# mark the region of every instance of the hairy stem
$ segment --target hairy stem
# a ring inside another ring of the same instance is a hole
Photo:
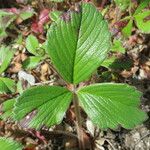
[[[80,150],[85,150],[84,138],[83,135],[82,127],[81,116],[79,104],[77,95],[74,93],[73,99],[73,103],[75,108],[76,120],[76,125],[77,133],[78,137],[79,145]]]

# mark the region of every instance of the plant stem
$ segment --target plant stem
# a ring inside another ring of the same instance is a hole
[[[75,108],[76,120],[76,126],[78,138],[79,145],[79,149],[81,150],[85,150],[85,147],[83,134],[82,127],[81,116],[79,104],[77,95],[75,94],[77,93],[74,93],[73,98],[73,103]]]
[[[44,136],[47,135],[50,137],[53,137],[55,135],[61,135],[62,134],[64,136],[77,139],[78,137],[74,134],[67,131],[58,130],[50,131],[45,130],[41,130],[41,132]]]

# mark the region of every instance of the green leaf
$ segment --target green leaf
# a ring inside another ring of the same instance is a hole
[[[4,27],[5,30],[15,19],[16,19],[17,15],[13,13],[2,11],[0,11],[0,27]]]
[[[81,5],[76,6],[76,11],[69,11],[61,16],[56,22],[53,22],[48,32],[47,49],[48,52],[52,61],[56,67],[61,76],[68,82],[76,84],[89,78],[91,75],[102,62],[106,58],[110,45],[110,34],[108,30],[108,26],[106,22],[103,18],[101,14],[92,4],[88,3],[81,3]]]
[[[19,35],[18,36],[15,40],[14,43],[19,44],[17,45],[22,45],[23,41],[23,35],[21,34]]]
[[[118,39],[117,41],[116,38],[113,42],[113,44],[111,48],[111,51],[118,52],[125,53],[125,49],[122,44],[122,42]]]
[[[0,74],[4,72],[7,68],[10,63],[13,56],[13,52],[11,50],[10,52],[10,47],[7,47],[4,46],[0,47]]]
[[[0,137],[0,147],[4,150],[22,150],[23,148],[23,146],[19,143],[15,141],[10,138]]]
[[[21,11],[20,17],[24,20],[26,20],[30,18],[34,15],[34,12],[33,11],[29,12],[26,11],[22,12]]]
[[[150,33],[150,18],[149,20],[150,15],[150,11],[145,11],[143,12],[138,14],[134,16],[135,18],[136,24],[139,29],[143,32],[146,33]]]
[[[10,99],[6,101],[1,104],[2,105],[1,108],[2,115],[0,117],[1,118],[4,120],[7,120],[9,118],[13,119],[13,115],[14,115],[12,111],[13,111],[14,106],[15,102],[15,99]]]
[[[6,33],[4,28],[0,27],[0,44],[2,40],[6,37],[7,37],[7,33]]]
[[[0,17],[7,16],[8,15],[12,15],[14,13],[3,11],[4,10],[0,10]]]
[[[24,69],[32,69],[36,67],[39,63],[41,61],[41,57],[36,56],[32,56],[30,57],[29,57],[24,61],[22,65]]]
[[[28,126],[31,127],[38,129],[44,125],[48,126],[48,127],[53,125],[58,124],[61,122],[63,118],[65,113],[69,106],[72,98],[72,93],[70,92],[66,89],[62,87],[52,86],[39,86],[27,90],[19,97],[15,105],[14,114],[15,112],[15,119],[20,120],[21,120],[27,115],[30,113],[30,114],[34,114],[34,118],[32,120],[30,119]]]
[[[143,0],[145,1],[141,0],[142,1],[137,8],[134,14],[135,15],[139,13],[146,7],[147,7],[150,2],[149,0]]]
[[[133,19],[129,20],[128,24],[122,29],[122,32],[123,34],[126,38],[130,36],[132,32],[133,20],[131,20]]]
[[[117,128],[118,124],[127,129],[130,129],[139,124],[143,122],[147,117],[147,115],[138,108],[140,103],[140,99],[139,99],[141,95],[139,91],[135,90],[135,88],[125,84],[108,83],[105,83],[101,84],[97,84],[85,87],[78,91],[78,95],[79,99],[81,105],[92,121],[102,129],[110,128],[113,129]]]
[[[42,42],[42,45],[40,47],[45,53],[47,46],[45,41],[43,44]]]
[[[23,91],[23,86],[21,81],[18,81],[17,84],[17,92],[20,94],[22,94],[24,90]]]
[[[107,68],[115,69],[113,70],[120,69],[118,70],[130,69],[132,67],[133,63],[130,59],[119,59],[115,57],[112,57],[105,59],[103,63],[100,65]]]
[[[35,55],[38,55],[37,50],[38,46],[39,48],[39,43],[37,38],[33,35],[32,34],[28,36],[26,40],[26,47],[29,52]]]
[[[57,19],[61,16],[62,12],[60,11],[52,11],[52,13],[51,11],[49,15],[51,19],[51,20],[56,21],[57,21]]]
[[[12,79],[6,78],[4,78],[0,77],[0,93],[6,93],[12,91],[10,92],[15,92],[15,83]]]
[[[118,5],[121,10],[124,10],[128,8],[130,4],[131,0],[114,0],[116,4],[117,5]]]
[[[0,10],[0,43],[6,36],[7,38],[6,28],[9,27],[10,24],[16,19],[17,15],[9,12],[7,12]]]

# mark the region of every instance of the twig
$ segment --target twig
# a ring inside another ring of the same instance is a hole
[[[116,149],[111,142],[107,139],[105,139],[109,144],[112,148],[113,150],[117,150]]]
[[[54,83],[54,81],[44,81],[46,82],[41,82],[33,84],[32,86],[43,85],[47,84]]]
[[[134,147],[139,143],[141,143],[139,142],[148,136],[150,136],[150,132],[148,133],[143,136],[135,143]]]

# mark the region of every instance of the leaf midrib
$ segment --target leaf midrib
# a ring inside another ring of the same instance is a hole
[[[79,10],[81,14],[80,18],[79,27],[77,35],[77,37],[75,49],[74,58],[73,63],[72,76],[72,83],[74,83],[74,75],[75,65],[75,61],[77,52],[77,48],[79,39],[80,32],[81,30],[82,16],[82,4],[80,5],[78,5],[80,10]]]

